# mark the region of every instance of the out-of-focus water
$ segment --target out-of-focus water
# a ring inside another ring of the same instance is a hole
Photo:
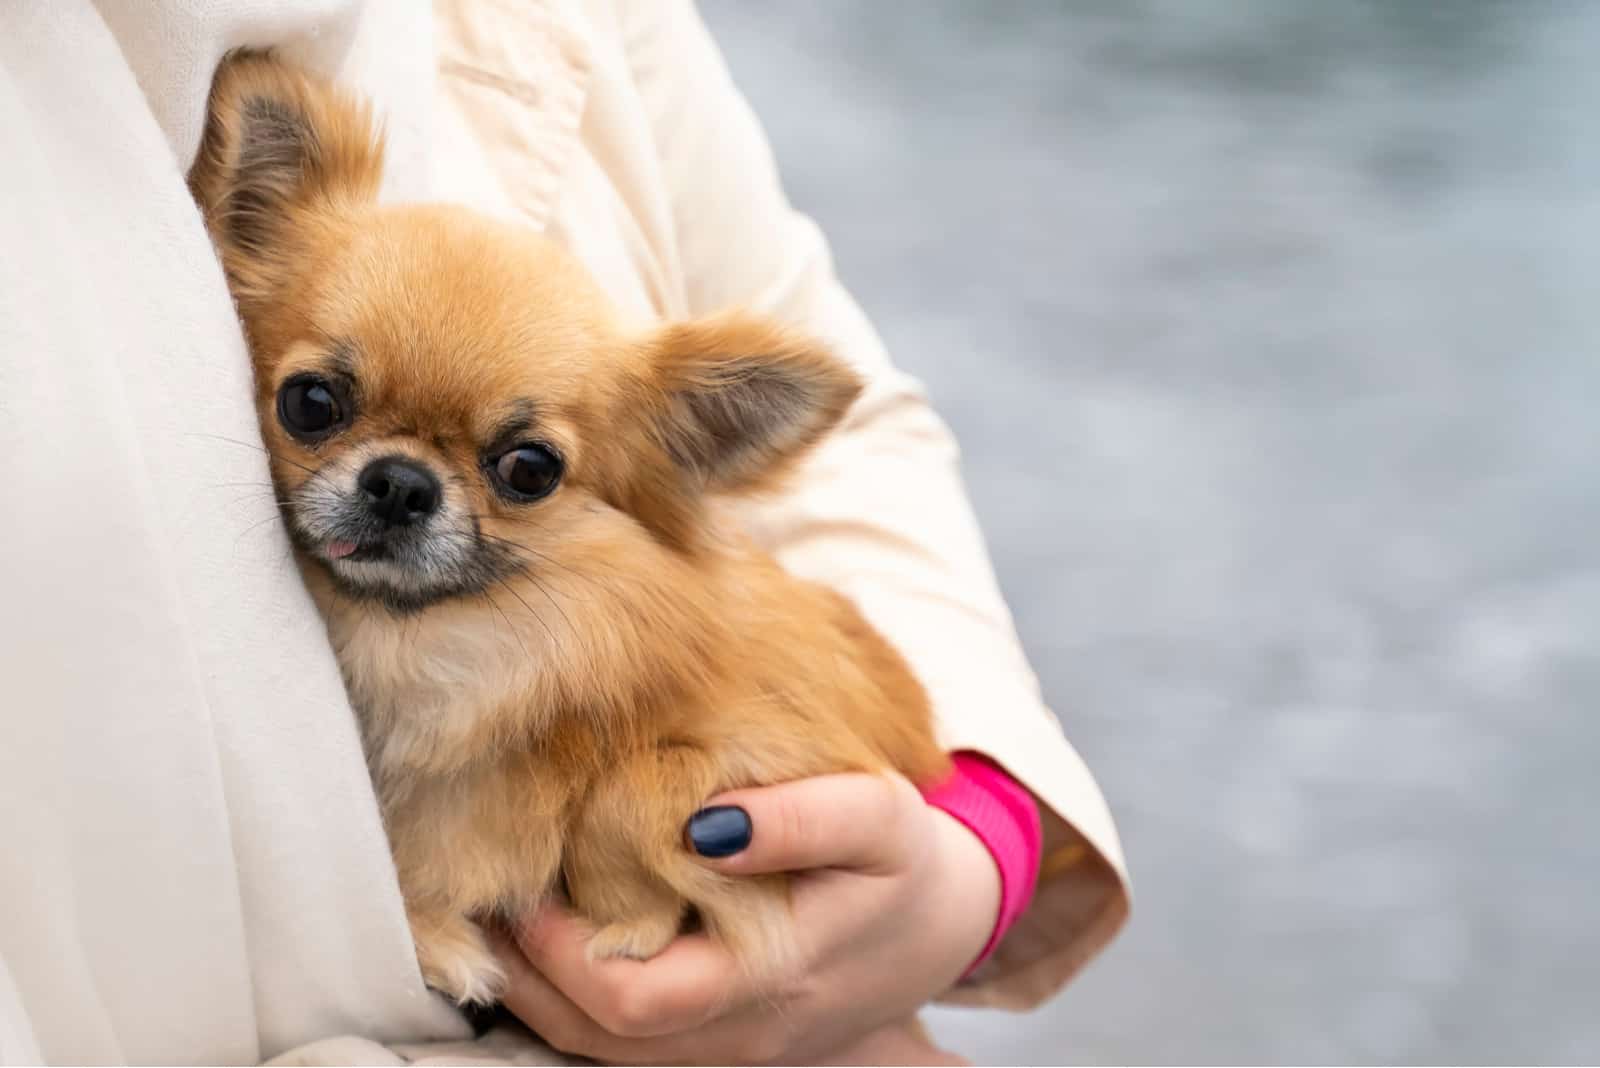
[[[939,1013],[936,1028],[977,1060],[1104,1062],[1568,1061],[1600,1058],[1600,435],[1600,5],[1519,0],[1170,0],[1166,2],[705,0],[704,11],[771,134],[793,198],[831,233],[841,269],[903,364],[922,376],[963,442],[967,475],[1014,611],[1054,709],[1099,777],[1118,817],[1137,886],[1134,922],[1110,952],[1040,1014]]]

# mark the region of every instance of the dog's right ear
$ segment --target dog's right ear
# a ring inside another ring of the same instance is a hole
[[[296,212],[375,199],[382,171],[383,143],[365,104],[265,53],[236,52],[224,58],[215,76],[209,99],[207,121],[198,157],[189,175],[189,185],[221,256],[236,298],[242,303],[267,294],[274,284],[274,262],[293,254],[284,246]]]

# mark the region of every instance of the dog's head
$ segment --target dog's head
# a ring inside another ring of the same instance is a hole
[[[746,492],[768,486],[841,417],[860,389],[854,375],[817,344],[757,318],[738,314],[666,326],[641,334],[621,328],[588,274],[558,247],[532,231],[445,205],[383,206],[376,202],[383,147],[365,106],[267,56],[241,56],[225,62],[213,88],[208,126],[190,182],[227,275],[250,344],[262,430],[293,537],[302,551],[325,568],[342,594],[413,612],[443,599],[480,592],[524,569],[561,566],[570,549],[603,528],[609,544],[632,537],[691,554],[701,545],[705,494]]]

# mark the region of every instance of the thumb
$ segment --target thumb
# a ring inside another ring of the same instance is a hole
[[[687,845],[709,866],[727,874],[757,874],[841,867],[867,873],[886,873],[903,867],[911,823],[926,806],[916,789],[899,774],[852,773],[820,776],[775,786],[733,791],[716,796],[690,820],[686,828]]]

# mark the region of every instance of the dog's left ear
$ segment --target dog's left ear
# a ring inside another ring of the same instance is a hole
[[[247,311],[252,300],[267,299],[297,257],[292,240],[294,220],[308,212],[374,201],[383,170],[383,138],[366,104],[329,84],[264,53],[239,52],[224,58],[214,78],[200,151],[188,182],[226,269],[236,298]]]
[[[652,435],[695,491],[736,492],[759,489],[779,479],[789,466],[841,420],[862,389],[858,377],[818,342],[749,315],[736,314],[666,326],[651,341],[652,365],[658,390],[649,416]]]

